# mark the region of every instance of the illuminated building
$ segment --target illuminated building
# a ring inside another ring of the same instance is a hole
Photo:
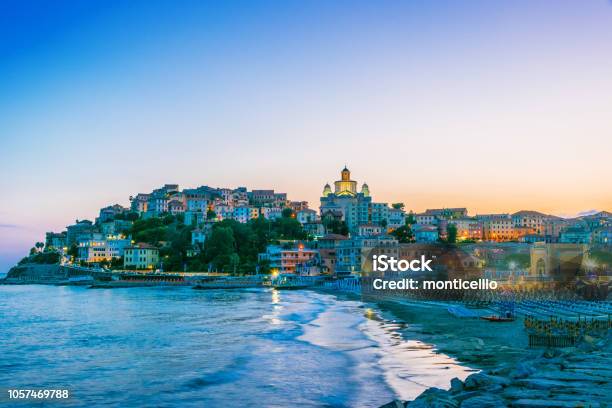
[[[306,263],[318,257],[318,252],[315,250],[305,248],[301,243],[295,248],[287,249],[277,245],[267,245],[265,253],[261,253],[258,257],[260,261],[268,260],[271,272],[283,274],[296,274],[296,267],[300,264]]]
[[[373,202],[369,187],[365,182],[359,192],[357,188],[357,182],[351,179],[350,171],[345,167],[341,172],[340,180],[334,181],[334,189],[333,193],[329,184],[325,184],[320,201],[320,214],[322,219],[329,218],[341,219],[345,221],[351,233],[356,233],[359,225],[371,223],[387,226],[390,226],[390,219],[393,219],[393,225],[403,225],[402,219],[404,215],[403,210],[393,210],[385,203],[377,203]]]
[[[159,250],[154,246],[144,243],[138,243],[138,244],[124,248],[124,267],[127,269],[147,269],[151,270],[156,268],[159,263]]]

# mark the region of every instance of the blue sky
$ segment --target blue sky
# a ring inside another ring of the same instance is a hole
[[[334,180],[346,162],[359,182],[367,181],[376,200],[405,202],[413,210],[444,206],[467,206],[472,213],[533,209],[559,214],[573,214],[590,209],[611,209],[610,172],[612,89],[612,8],[609,0],[577,1],[417,1],[155,2],[50,2],[4,1],[0,4],[0,168],[4,176],[0,181],[6,198],[0,202],[0,271],[19,257],[48,230],[58,230],[78,218],[93,218],[100,207],[115,202],[127,205],[127,197],[171,181],[187,187],[203,184],[232,187],[275,188],[316,205],[323,184]]]

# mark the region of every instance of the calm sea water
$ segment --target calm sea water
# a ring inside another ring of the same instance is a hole
[[[67,388],[73,397],[67,402],[49,404],[55,406],[102,406],[217,407],[252,406],[285,407],[290,406],[367,407],[378,406],[396,398],[413,398],[429,386],[447,387],[451,377],[465,378],[467,370],[448,357],[433,352],[430,346],[402,338],[400,324],[380,318],[371,305],[310,291],[245,290],[237,291],[198,291],[187,288],[144,288],[93,290],[84,288],[29,285],[25,286],[0,286],[0,392],[0,403],[6,403],[7,388]]]

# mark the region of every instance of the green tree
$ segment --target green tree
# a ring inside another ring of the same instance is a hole
[[[290,218],[294,217],[294,213],[292,209],[290,208],[284,208],[281,213],[283,218]]]
[[[322,221],[327,233],[336,234],[347,236],[349,232],[348,226],[345,221],[336,219],[331,217],[325,217]]]
[[[214,210],[208,209],[206,215],[207,220],[211,220],[216,218],[217,216]]]
[[[411,210],[406,217],[406,224],[408,225],[412,225],[416,223],[416,219],[414,214]]]
[[[72,244],[70,248],[68,249],[67,254],[73,258],[74,259],[76,259],[78,256],[78,247],[76,244]]]
[[[43,242],[36,242],[35,245],[36,250],[39,252],[41,252],[45,245]]]
[[[280,217],[273,221],[272,227],[275,234],[275,239],[301,240],[306,239],[307,235],[303,229],[301,223],[294,218],[288,217]]]
[[[410,225],[405,225],[398,228],[391,232],[392,236],[396,237],[399,243],[409,243],[414,242],[414,235]]]
[[[400,202],[398,203],[394,203],[392,204],[392,208],[397,209],[404,209],[405,207],[404,203]]]
[[[457,239],[457,227],[453,224],[448,224],[447,229],[447,237],[446,242],[451,244],[455,244]]]
[[[236,245],[232,229],[231,227],[216,226],[213,229],[211,234],[205,242],[204,247],[204,257],[207,263],[211,263],[217,270],[226,271],[230,271],[236,250],[235,249]]]

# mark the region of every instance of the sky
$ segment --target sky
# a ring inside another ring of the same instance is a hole
[[[48,231],[59,231],[76,219],[95,218],[99,208],[114,203],[128,205],[128,196],[174,182],[183,187],[203,186],[273,188],[316,208],[324,183],[335,181],[346,163],[359,183],[367,182],[375,201],[402,202],[411,210],[458,206],[467,207],[471,214],[529,209],[565,216],[589,210],[612,210],[612,2],[605,0],[571,1],[215,1],[100,1],[82,2],[0,1],[0,173],[0,272],[8,268]]]

